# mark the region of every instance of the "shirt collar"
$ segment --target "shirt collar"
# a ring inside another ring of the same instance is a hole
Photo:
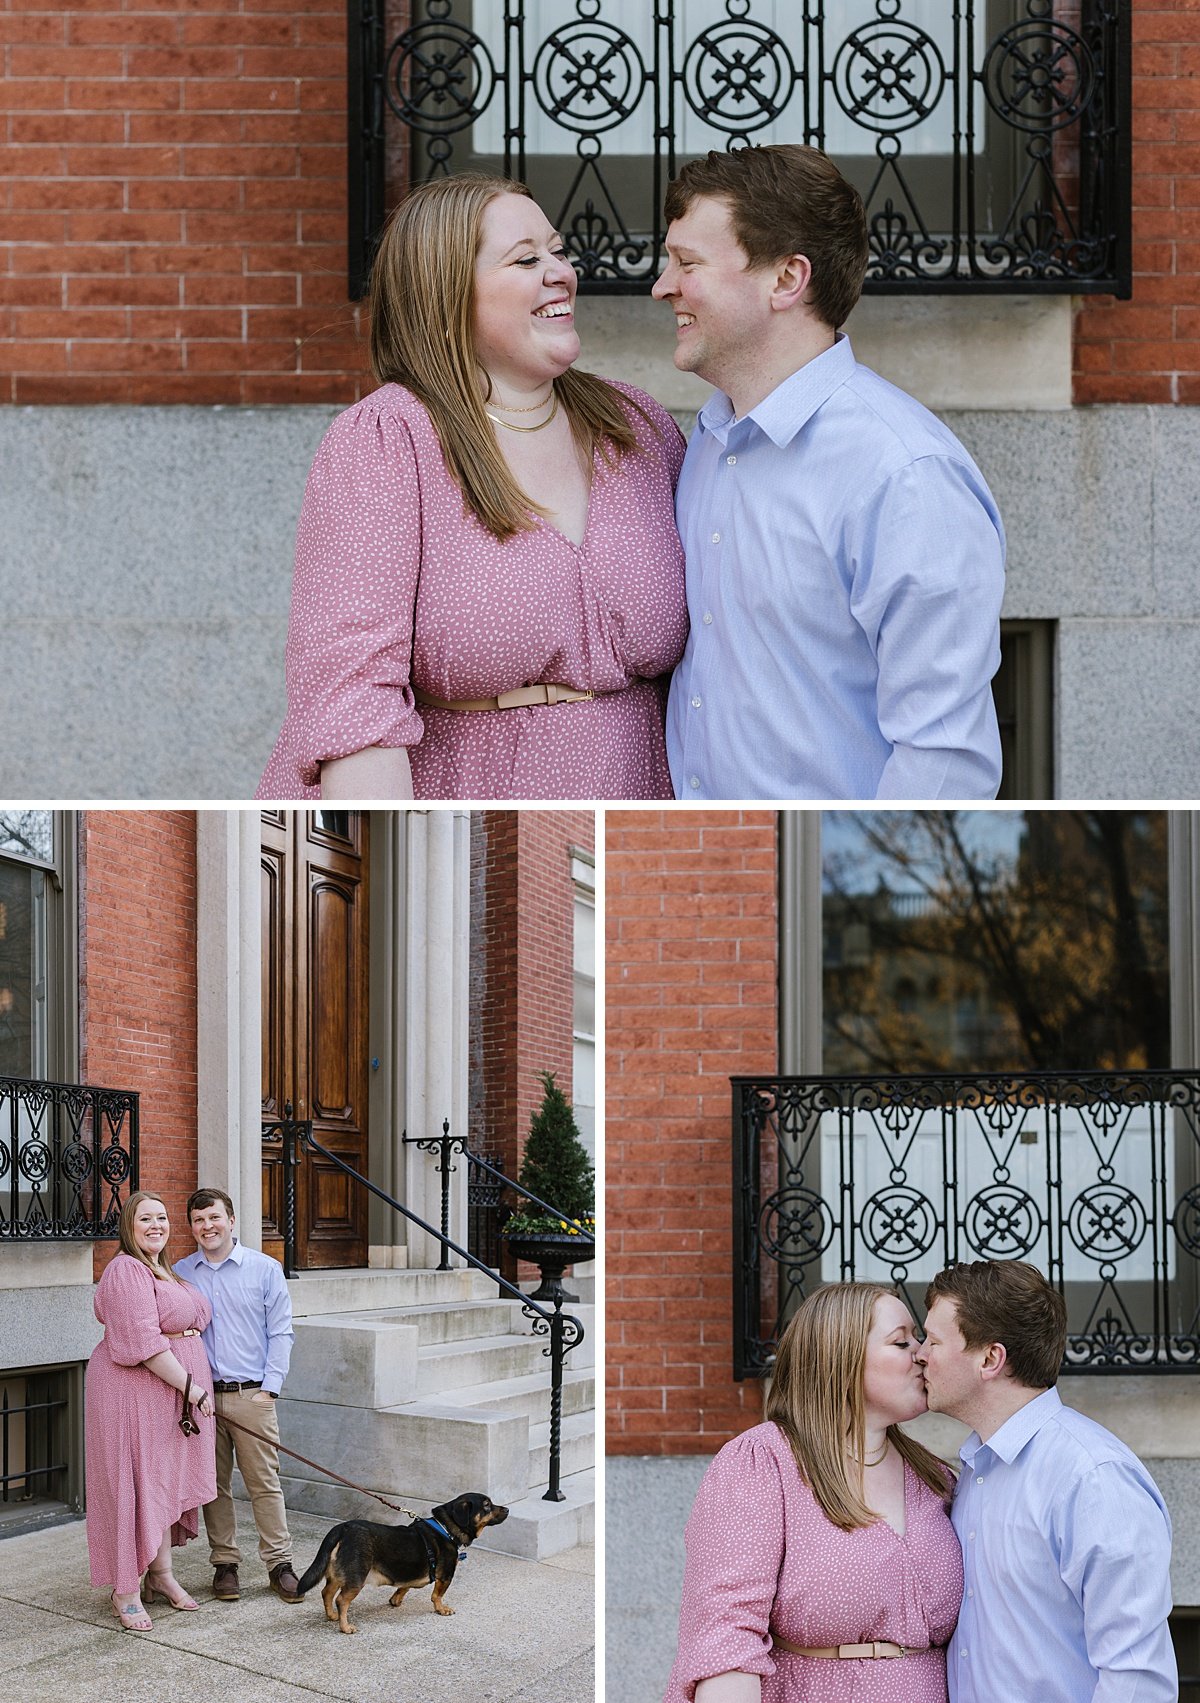
[[[1063,1405],[1056,1387],[1052,1387],[1032,1399],[1011,1416],[984,1444],[976,1432],[972,1432],[960,1449],[960,1458],[969,1468],[980,1449],[986,1447],[1007,1464],[1011,1464],[1043,1426],[1050,1422]]]
[[[743,418],[752,420],[779,448],[786,447],[806,423],[854,371],[856,363],[848,336],[839,332],[832,347],[797,369]],[[723,439],[736,421],[732,404],[726,393],[716,391],[700,411],[697,423],[705,430]]]
[[[226,1263],[231,1262],[240,1267],[242,1260],[243,1249],[239,1239],[235,1237],[230,1253],[221,1261],[216,1263],[210,1262],[202,1249],[197,1249],[196,1258],[211,1270],[218,1270]]]

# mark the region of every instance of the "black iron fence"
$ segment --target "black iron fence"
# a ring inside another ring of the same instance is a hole
[[[60,1373],[32,1372],[0,1378],[0,1505],[67,1500],[69,1471],[65,1442],[65,1421],[70,1403]]]
[[[768,1371],[780,1331],[803,1296],[823,1282],[865,1277],[896,1284],[920,1323],[925,1284],[943,1266],[964,1259],[1027,1259],[1044,1271],[1066,1297],[1070,1322],[1064,1371],[1161,1373],[1200,1369],[1200,1072],[1076,1073],[1072,1074],[733,1078],[734,1284],[734,1376],[745,1379]]]
[[[0,1241],[114,1240],[122,1203],[138,1185],[139,1097],[137,1092],[0,1077]]]
[[[551,1361],[550,1427],[548,1487],[543,1500],[566,1500],[560,1484],[561,1466],[562,1383],[566,1354],[583,1343],[585,1332],[580,1320],[564,1312],[561,1297],[545,1305],[526,1295],[476,1255],[459,1246],[448,1235],[450,1176],[454,1169],[451,1155],[465,1151],[464,1139],[450,1136],[447,1119],[438,1138],[404,1137],[407,1142],[437,1154],[441,1179],[441,1230],[435,1228],[362,1175],[313,1136],[311,1119],[263,1122],[262,1140],[282,1140],[284,1269],[287,1276],[295,1276],[296,1172],[306,1153],[316,1154],[350,1178],[354,1183],[441,1243],[440,1270],[449,1270],[451,1253],[498,1285],[500,1292],[521,1303],[521,1312],[529,1320],[533,1335],[548,1337],[543,1352]],[[594,1241],[583,1237],[580,1259],[594,1257]],[[471,1156],[490,1171],[495,1169],[477,1156]],[[539,1205],[546,1204],[520,1190]],[[510,1180],[495,1172],[503,1183]]]
[[[871,259],[867,288],[876,291],[1100,291],[1130,294],[1131,5],[1114,0],[838,0],[777,9],[752,0],[664,0],[634,5],[611,0],[414,0],[407,29],[388,40],[387,0],[350,0],[350,291],[360,297],[386,208],[409,184],[462,169],[491,170],[526,181],[562,233],[585,291],[644,293],[658,272],[663,252],[662,192],[686,157],[764,141],[803,141],[830,151],[864,194],[870,223]]]

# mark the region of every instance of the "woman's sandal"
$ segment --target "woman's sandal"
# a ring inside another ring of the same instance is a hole
[[[123,1610],[116,1602],[115,1589],[110,1595],[110,1604],[124,1631],[139,1633],[152,1630],[152,1622],[141,1602],[137,1599]]]
[[[159,1584],[152,1583],[154,1579],[163,1577],[148,1570],[143,1581],[142,1590],[144,1601],[151,1604],[158,1596],[176,1611],[196,1611],[199,1606],[172,1575],[167,1575],[171,1583],[181,1594],[181,1600],[176,1600]]]

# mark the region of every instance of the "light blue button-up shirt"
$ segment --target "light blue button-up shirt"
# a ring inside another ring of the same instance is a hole
[[[1171,1606],[1169,1575],[1171,1528],[1165,1504],[1147,1469],[1125,1445],[1097,1423],[1064,1405],[1054,1388],[1029,1401],[983,1444],[973,1432],[959,1452],[963,1465],[951,1514],[964,1554],[965,1593],[961,1614],[948,1653],[949,1703],[1168,1703],[1178,1695],[1175,1658],[1167,1621]]]
[[[686,553],[690,636],[670,689],[666,741],[676,798],[981,799],[995,797],[1001,774],[999,734],[989,683],[999,663],[999,615],[1004,583],[1004,532],[994,501],[976,465],[950,431],[922,405],[855,361],[849,340],[840,335],[834,346],[795,372],[739,421],[726,394],[717,391],[700,413],[677,487],[677,518]]]
[[[278,1395],[286,1378],[293,1338],[291,1305],[282,1268],[277,1261],[236,1241],[231,1252],[222,1263],[211,1264],[201,1250],[175,1263],[176,1274],[197,1287],[209,1302],[213,1317],[202,1336],[215,1381],[261,1382],[264,1390]]]

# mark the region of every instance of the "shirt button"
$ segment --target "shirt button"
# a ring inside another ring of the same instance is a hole
[[[972,1542],[975,1540],[976,1535],[974,1531],[970,1531],[968,1535],[968,1540]]]
[[[968,1598],[973,1598],[974,1594],[973,1588],[968,1588],[966,1594]]]
[[[702,704],[702,700],[700,696],[692,696],[691,703],[692,707],[696,708],[700,708]]]
[[[694,789],[698,789],[700,785],[699,777],[693,775],[690,778],[689,784]]]
[[[721,536],[719,532],[714,532],[711,539],[712,543],[717,544],[721,541]]]
[[[737,459],[736,455],[730,454],[726,459],[726,463],[728,466],[732,466],[736,465]]]
[[[984,1481],[984,1478],[981,1474],[976,1477],[976,1483],[981,1485]]]
[[[703,625],[711,625],[713,621],[713,617],[711,612],[705,612],[702,618]]]

